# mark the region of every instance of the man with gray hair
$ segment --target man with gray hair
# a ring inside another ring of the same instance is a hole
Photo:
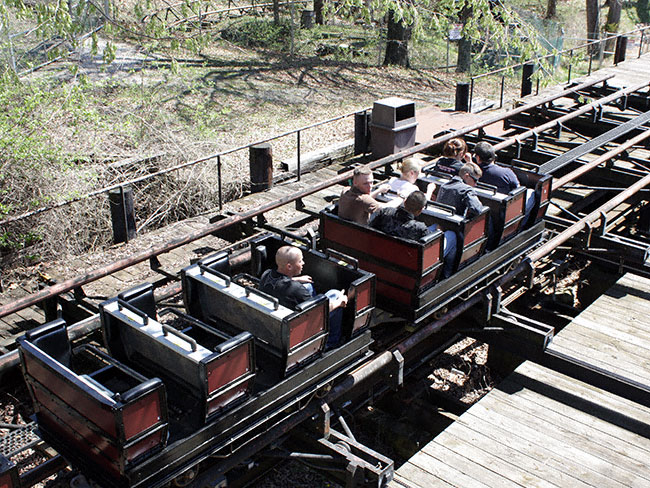
[[[459,174],[440,186],[436,200],[439,203],[448,205],[454,208],[456,214],[470,218],[481,213],[483,206],[473,188],[481,178],[482,174],[481,168],[474,163],[466,163],[459,169]]]

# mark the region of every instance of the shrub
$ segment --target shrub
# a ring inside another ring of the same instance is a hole
[[[246,19],[241,22],[230,25],[221,31],[222,38],[236,44],[248,47],[256,47],[274,49],[281,49],[286,47],[290,34],[290,29],[289,25],[283,23],[275,24],[269,19]]]

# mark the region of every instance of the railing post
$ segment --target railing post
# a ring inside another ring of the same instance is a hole
[[[460,82],[456,84],[455,103],[455,110],[458,111],[469,112],[469,89],[470,87],[468,83],[464,82]]]
[[[589,59],[588,72],[587,74],[588,76],[591,75],[592,69],[593,55],[594,54],[590,52],[589,55]]]
[[[299,129],[296,133],[297,135],[297,180],[300,181],[301,179],[301,134]]]
[[[256,192],[268,189],[272,187],[273,177],[273,164],[272,148],[270,143],[261,143],[249,147],[249,163],[250,169],[251,191]]]
[[[501,108],[503,107],[504,89],[505,81],[505,77],[506,76],[502,75],[501,80],[500,99],[500,104],[499,108]]]
[[[638,58],[640,58],[642,54],[642,49],[644,41],[645,28],[641,32],[641,36],[639,49]]]
[[[133,189],[130,186],[126,187],[120,186],[119,188],[109,191],[109,200],[113,232],[113,239],[114,243],[127,242],[136,237],[136,229],[134,211]]]
[[[218,183],[218,192],[219,210],[221,211],[223,208],[222,185],[222,166],[221,155],[217,155],[217,161]]]
[[[571,79],[572,69],[573,51],[572,49],[569,53],[570,59],[568,69],[568,78],[567,83],[570,83]]]
[[[470,90],[469,105],[468,112],[471,113],[472,109],[473,96],[474,84],[474,80],[473,76],[470,80]]]

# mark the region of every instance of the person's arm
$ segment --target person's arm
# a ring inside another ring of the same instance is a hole
[[[520,186],[520,183],[514,171],[510,170],[511,175],[510,173],[511,185],[510,190],[511,190],[515,189]]]
[[[373,198],[380,194],[384,194],[390,191],[390,185],[386,184],[382,184],[374,190],[370,192],[370,196]]]
[[[345,307],[346,306],[348,302],[348,298],[346,294],[341,289],[341,295],[335,299],[329,298],[329,311],[330,313],[334,310],[341,307]]]
[[[473,192],[469,192],[465,195],[466,209],[466,215],[470,218],[477,215],[481,213],[484,207],[477,195]]]
[[[302,283],[313,283],[313,280],[311,276],[309,275],[302,275],[300,276],[296,276],[291,279],[293,280]]]
[[[427,200],[431,200],[434,190],[435,192],[436,184],[432,182],[427,185],[427,188],[425,194]]]

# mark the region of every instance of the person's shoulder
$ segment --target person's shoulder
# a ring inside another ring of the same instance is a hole
[[[397,208],[393,207],[383,207],[374,212],[371,216],[371,222],[388,217],[390,217],[396,212]]]

